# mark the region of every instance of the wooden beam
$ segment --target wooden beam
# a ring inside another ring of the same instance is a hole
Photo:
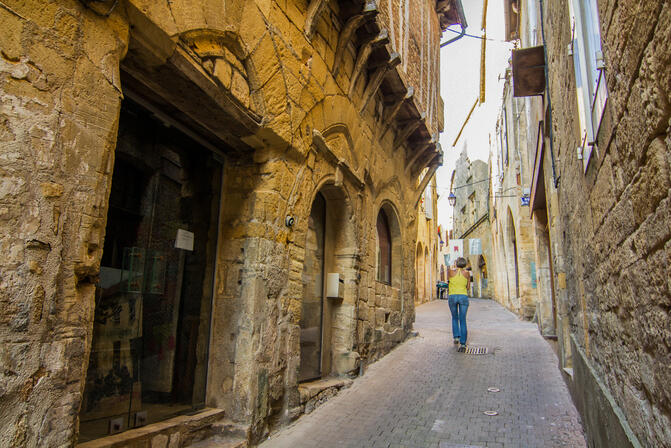
[[[412,154],[406,161],[406,173],[410,173],[412,167],[422,154],[424,154],[429,151],[431,147],[435,147],[438,143],[432,139],[428,141],[423,144],[421,148],[419,148],[414,152]]]
[[[426,113],[422,113],[420,117],[404,121],[398,123],[398,127],[400,131],[395,140],[393,150],[394,154],[398,149],[419,126],[423,122],[426,117]]]
[[[367,0],[361,12],[349,18],[339,36],[335,54],[334,63],[332,71],[334,77],[336,77],[339,71],[345,50],[354,37],[357,30],[364,23],[379,13],[375,0]]]
[[[313,36],[315,29],[316,24],[324,10],[324,9],[328,2],[328,0],[311,0],[308,6],[304,28],[304,34],[309,41]]]
[[[373,50],[378,47],[389,43],[388,31],[386,29],[382,29],[377,36],[375,36],[362,45],[358,52],[350,82],[349,96],[352,97],[355,87],[357,81],[367,64],[368,59]]]
[[[440,157],[442,161],[443,153],[439,143],[437,143],[434,151],[427,151],[417,159],[411,168],[411,176],[418,176],[421,170],[433,163],[434,159]]]
[[[384,63],[384,64],[377,68],[369,80],[363,95],[363,102],[358,112],[363,113],[368,104],[378,90],[388,72],[401,62],[399,53],[391,52],[389,60]]]
[[[389,106],[389,109],[384,118],[385,123],[384,125],[384,129],[380,137],[380,141],[385,135],[390,128],[396,116],[405,102],[411,100],[414,95],[414,87],[410,86],[407,90],[404,96],[401,96]]]
[[[438,168],[443,162],[436,157],[432,162],[429,170],[423,178],[421,183],[415,192],[416,197],[414,205],[415,210],[418,206],[422,196],[428,184]]]

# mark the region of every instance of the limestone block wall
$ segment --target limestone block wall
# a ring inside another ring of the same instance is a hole
[[[528,155],[536,146],[530,148],[525,126],[524,100],[512,97],[511,78],[507,78],[497,130],[497,162],[493,173],[494,181],[494,217],[492,221],[494,252],[498,268],[495,278],[495,298],[505,306],[527,319],[532,319],[536,311],[537,293],[537,286],[534,280],[537,273],[532,222],[529,207],[521,205],[521,198],[525,188],[529,188],[533,158]]]
[[[223,409],[227,417],[249,425],[249,437],[255,441],[273,427],[295,418],[300,409],[297,374],[300,361],[300,319],[307,222],[315,195],[322,191],[332,212],[331,267],[342,274],[345,284],[344,298],[329,308],[330,372],[338,376],[357,371],[360,362],[380,357],[409,333],[414,319],[414,261],[417,231],[417,203],[425,186],[417,186],[418,171],[441,160],[430,135],[437,130],[439,29],[433,3],[417,2],[407,23],[422,20],[423,53],[409,40],[401,60],[409,69],[381,89],[368,69],[352,82],[357,53],[348,45],[337,74],[334,66],[342,24],[340,2],[326,2],[311,31],[307,29],[308,1],[131,1],[86,3],[73,0],[49,2],[7,0],[0,9],[0,51],[0,134],[3,181],[0,185],[0,243],[6,255],[1,261],[0,306],[5,310],[0,327],[1,391],[0,417],[2,446],[62,446],[74,444],[92,336],[96,285],[100,267],[120,110],[123,98],[133,98],[166,123],[187,131],[222,158],[223,172],[217,253],[209,345],[206,405]],[[393,281],[388,285],[376,281],[376,217],[383,207],[391,221]],[[389,118],[390,85],[399,89],[414,86],[422,94],[408,102],[403,100]],[[392,118],[402,109],[403,120],[419,120],[413,140],[401,135]],[[411,117],[420,103],[427,116]],[[296,218],[292,228],[285,225],[287,215]],[[378,59],[388,48],[376,48]]]
[[[630,446],[637,439],[644,446],[671,446],[671,392],[668,362],[671,345],[668,321],[671,299],[669,261],[671,253],[671,111],[669,99],[671,88],[671,7],[668,2],[654,1],[633,4],[607,0],[598,1],[600,29],[605,60],[608,97],[605,114],[597,136],[597,144],[585,173],[575,153],[579,137],[572,61],[566,50],[571,34],[566,1],[546,1],[546,31],[553,119],[555,158],[562,177],[553,219],[557,219],[564,260],[559,263],[565,270],[566,327],[579,353],[572,354],[577,373],[575,396],[587,423],[589,437],[597,443],[606,443],[610,436],[598,428],[597,422],[609,414],[626,436],[609,446]],[[591,405],[593,397],[611,397],[616,407]]]

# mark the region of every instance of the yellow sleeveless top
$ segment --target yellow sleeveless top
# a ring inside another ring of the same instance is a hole
[[[463,270],[459,269],[457,274],[450,278],[449,279],[449,295],[467,295],[467,286],[468,280],[465,276]]]

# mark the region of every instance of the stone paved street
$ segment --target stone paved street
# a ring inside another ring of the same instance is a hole
[[[263,443],[262,448],[303,447],[434,447],[438,448],[513,447],[586,447],[580,419],[557,367],[556,358],[549,344],[539,335],[535,324],[521,321],[494,301],[472,299],[468,314],[470,346],[487,346],[494,354],[470,355],[458,353],[452,344],[450,316],[447,301],[434,301],[418,308],[415,327],[420,335],[408,341],[368,368],[365,375],[355,381],[353,386]],[[497,411],[499,416],[488,416],[482,413],[489,410]],[[490,387],[500,388],[498,393],[487,392]]]

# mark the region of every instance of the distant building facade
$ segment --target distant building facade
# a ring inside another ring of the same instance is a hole
[[[492,241],[490,222],[490,172],[488,164],[481,160],[470,161],[467,155],[465,146],[457,162],[452,176],[450,190],[457,198],[453,209],[454,217],[454,223],[452,231],[453,239],[463,240],[463,255],[468,261],[472,276],[472,288],[470,293],[474,297],[492,297],[493,287],[490,277],[490,270],[493,262]]]
[[[437,227],[437,196],[435,174],[428,185],[420,202],[417,214],[417,243],[415,272],[416,276],[415,285],[416,289],[415,300],[416,305],[437,299],[436,283],[438,279],[438,257],[439,249]]]

